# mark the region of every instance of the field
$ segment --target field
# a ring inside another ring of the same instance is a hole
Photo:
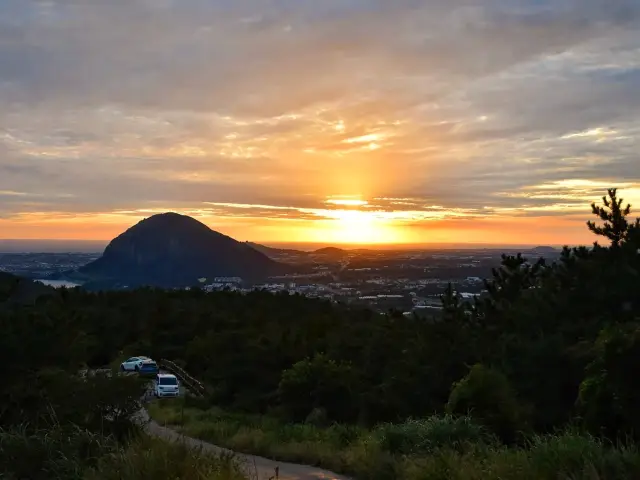
[[[533,436],[517,447],[506,447],[485,429],[466,417],[438,416],[420,420],[409,420],[400,424],[383,424],[371,429],[335,424],[324,428],[309,423],[301,424],[284,423],[273,417],[233,414],[214,408],[205,410],[186,405],[183,399],[154,402],[149,409],[151,415],[158,423],[179,429],[186,434],[239,452],[255,454],[275,459],[312,465],[351,475],[358,479],[448,480],[453,479],[476,480],[587,480],[640,478],[640,453],[634,446],[608,445],[591,436],[568,432],[545,436]]]

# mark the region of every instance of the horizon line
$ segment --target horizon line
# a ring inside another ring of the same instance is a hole
[[[301,241],[295,242],[289,242],[246,240],[235,240],[241,243],[252,243],[274,248],[306,247],[315,249],[319,248],[334,247],[346,250],[364,249],[375,250],[384,250],[395,249],[408,250],[413,248],[422,249],[434,248],[445,249],[486,248],[484,249],[549,247],[561,249],[565,246],[574,246],[565,243],[561,244],[551,243],[538,244],[530,243],[497,243],[475,242],[424,242],[418,243],[414,242],[406,243],[402,242],[396,243],[353,243]],[[0,238],[0,248],[5,244],[13,244],[13,251],[20,243],[33,244],[48,244],[59,247],[65,244],[81,246],[107,246],[113,239],[106,240],[58,239],[36,239]]]

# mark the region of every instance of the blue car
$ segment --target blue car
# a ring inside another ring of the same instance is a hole
[[[146,376],[154,376],[158,374],[159,370],[157,363],[154,361],[149,359],[142,362],[138,369],[139,375]]]

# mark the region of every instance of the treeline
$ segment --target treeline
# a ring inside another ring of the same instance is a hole
[[[613,439],[640,434],[640,421],[634,410],[640,399],[640,385],[636,373],[640,358],[640,226],[612,189],[602,205],[591,207],[598,220],[587,227],[603,241],[592,246],[564,250],[559,260],[552,264],[519,256],[506,256],[486,284],[488,296],[472,304],[464,303],[451,288],[443,295],[444,316],[430,321],[407,318],[399,313],[382,315],[288,294],[181,291],[141,289],[135,291],[88,293],[79,288],[41,297],[31,305],[0,309],[0,361],[5,368],[0,388],[11,390],[10,402],[0,410],[0,422],[17,422],[29,403],[28,411],[48,411],[37,372],[52,366],[71,372],[83,365],[104,366],[129,355],[143,355],[174,360],[211,387],[206,402],[241,412],[268,413],[299,422],[311,417],[366,426],[441,413],[470,413],[508,443],[519,442],[523,434],[549,431],[575,424],[597,435]]]

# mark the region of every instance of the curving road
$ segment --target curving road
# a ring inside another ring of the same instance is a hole
[[[145,430],[149,435],[169,441],[180,442],[190,447],[214,454],[225,453],[231,453],[241,460],[248,476],[256,480],[267,480],[271,479],[286,480],[352,480],[348,477],[340,475],[311,466],[279,462],[256,456],[238,453],[182,434],[170,428],[162,426],[150,418],[146,410],[142,409],[139,413],[139,419],[145,426]],[[276,478],[276,467],[279,471]]]
[[[145,408],[141,408],[135,416],[137,421],[144,427],[146,433],[154,437],[170,441],[182,443],[190,447],[214,454],[225,453],[232,454],[243,463],[247,476],[253,480],[352,480],[351,478],[312,466],[280,462],[257,456],[240,453],[220,447],[204,441],[184,435],[173,429],[162,426],[152,419]],[[88,370],[79,371],[80,376],[93,375],[99,372],[111,375],[111,369],[102,369]],[[153,397],[153,390],[151,387],[141,400],[143,404]],[[181,395],[184,391],[181,387]]]

